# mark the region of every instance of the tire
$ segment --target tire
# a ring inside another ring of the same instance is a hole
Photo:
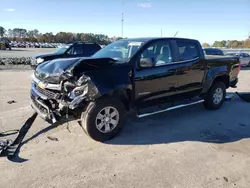
[[[203,104],[204,104],[205,108],[212,110],[215,110],[221,108],[225,100],[226,92],[226,87],[224,83],[222,82],[215,82],[211,87],[208,92],[206,96],[205,100]],[[221,95],[219,95],[218,91],[221,90]],[[216,92],[218,93],[217,96],[214,96]],[[217,97],[217,100],[214,98]]]
[[[247,66],[250,67],[250,60]]]
[[[125,110],[124,106],[119,100],[109,97],[103,97],[89,104],[85,112],[82,113],[82,125],[87,135],[91,137],[93,139],[101,142],[109,140],[118,135],[122,129],[124,125],[125,121],[125,116],[124,118]],[[113,113],[119,114],[115,116],[113,118],[109,117],[110,122],[107,122],[105,116],[105,108],[110,108],[110,115],[111,117]],[[109,125],[110,131],[106,132],[106,124],[103,125],[103,123],[107,123]],[[112,124],[112,120],[116,121],[117,123],[116,125]],[[102,120],[97,117],[99,117],[103,116],[105,117]],[[98,125],[103,128],[97,128]]]

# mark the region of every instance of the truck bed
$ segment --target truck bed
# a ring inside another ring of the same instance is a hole
[[[240,69],[240,62],[238,57],[229,56],[225,56],[209,55],[205,55],[205,58],[211,70],[212,70],[215,68],[217,69],[218,67],[221,71],[223,70],[226,72],[228,72],[230,76],[230,82],[232,82],[236,80],[238,76]]]
[[[208,60],[214,60],[225,61],[229,61],[236,60],[237,62],[238,58],[237,57],[231,56],[226,56],[212,55],[205,55],[205,59]]]

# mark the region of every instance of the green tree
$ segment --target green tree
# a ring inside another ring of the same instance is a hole
[[[223,43],[220,41],[216,41],[213,43],[213,47],[220,47],[218,48],[224,47]]]
[[[228,41],[225,40],[221,41],[221,44],[224,46],[222,47],[226,47],[227,42]]]
[[[13,37],[23,38],[27,37],[27,30],[22,28],[14,28],[12,32],[13,32]]]
[[[243,42],[243,47],[246,48],[250,48],[250,38],[246,40]]]
[[[230,42],[229,40],[227,47],[230,48],[239,48],[243,46],[242,42],[243,43],[242,41],[232,40]]]
[[[9,38],[13,38],[14,37],[13,34],[13,30],[12,29],[8,29],[8,31],[7,35]]]
[[[6,31],[4,27],[0,26],[0,37],[4,37]]]

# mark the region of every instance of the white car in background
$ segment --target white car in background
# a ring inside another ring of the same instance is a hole
[[[250,67],[250,55],[247,53],[227,53],[227,55],[234,56],[236,56],[240,58],[241,67],[242,66],[246,66]]]

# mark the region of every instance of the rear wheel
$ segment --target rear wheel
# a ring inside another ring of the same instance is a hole
[[[211,87],[209,90],[205,99],[205,102],[203,103],[205,107],[205,108],[213,110],[219,109],[223,104],[225,100],[226,92],[226,87],[224,83],[222,82],[215,82]]]
[[[91,102],[88,106],[86,111],[82,115],[82,123],[83,127],[88,135],[93,139],[97,141],[105,141],[110,139],[118,135],[124,125],[124,117],[125,109],[123,105],[119,100],[109,97],[105,97],[93,102]]]
[[[250,67],[250,60],[247,66]]]

